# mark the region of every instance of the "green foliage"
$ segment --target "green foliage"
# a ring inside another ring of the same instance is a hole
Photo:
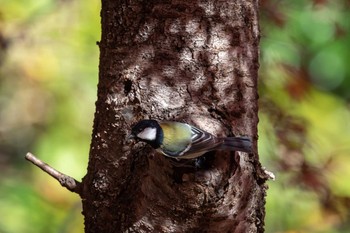
[[[2,214],[0,221],[0,232],[83,232],[83,223],[79,197],[62,188],[59,183],[25,161],[24,156],[27,151],[31,151],[43,160],[59,170],[79,179],[83,177],[86,171],[92,125],[98,73],[98,48],[95,43],[100,39],[100,2],[96,0],[88,1],[63,1],[41,0],[17,1],[1,1],[0,8],[1,19],[0,24],[0,109],[0,146],[2,175],[0,179],[0,207]]]
[[[269,183],[267,202],[266,232],[318,232],[337,233],[350,231],[348,217],[350,213],[349,165],[350,143],[350,114],[348,102],[350,98],[350,71],[349,60],[350,42],[349,4],[344,1],[264,1],[263,5],[262,46],[260,85],[261,106],[259,131],[260,129],[259,145],[261,162],[275,173],[277,180]]]

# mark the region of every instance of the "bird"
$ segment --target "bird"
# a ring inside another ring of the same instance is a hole
[[[208,152],[217,150],[238,151],[252,153],[252,143],[249,137],[216,137],[209,133],[194,126],[184,123],[173,121],[161,121],[150,119],[139,120],[131,129],[131,132],[126,139],[133,139],[138,142],[140,141],[145,142],[155,149],[158,152],[168,157],[174,158],[178,160],[181,159],[194,159],[199,157]]]

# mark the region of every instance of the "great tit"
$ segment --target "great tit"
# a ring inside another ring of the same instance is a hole
[[[196,158],[210,151],[218,150],[241,151],[251,153],[252,151],[252,145],[251,140],[247,137],[228,137],[220,138],[216,137],[211,134],[200,129],[185,123],[170,121],[142,120],[132,127],[131,132],[127,139],[134,139],[138,141],[146,142],[159,152],[168,157],[179,159],[191,159]]]

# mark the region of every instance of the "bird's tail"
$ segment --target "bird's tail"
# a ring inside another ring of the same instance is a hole
[[[252,143],[250,138],[248,137],[226,137],[228,138],[224,138],[224,142],[222,143],[221,148],[224,150],[236,151],[240,151],[250,153],[252,152]]]

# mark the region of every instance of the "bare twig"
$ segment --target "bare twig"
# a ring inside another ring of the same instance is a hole
[[[26,159],[47,173],[58,181],[61,185],[69,190],[78,194],[82,193],[81,192],[81,183],[76,180],[73,178],[58,171],[36,157],[32,154],[33,153],[28,152],[25,157]]]

